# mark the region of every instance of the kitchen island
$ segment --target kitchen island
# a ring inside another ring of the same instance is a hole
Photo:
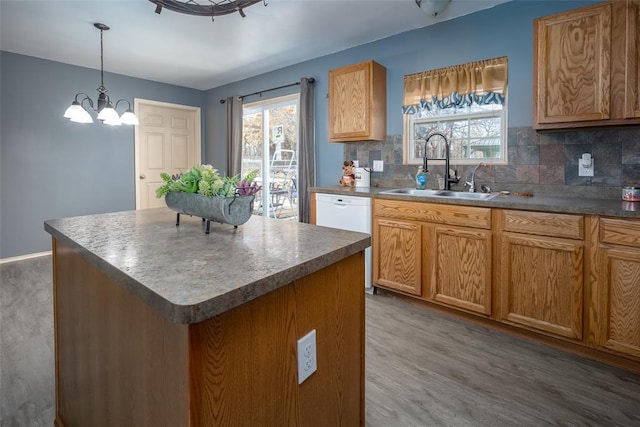
[[[53,237],[53,263],[57,426],[128,426],[325,425],[364,426],[364,249],[370,245],[370,235],[254,216],[240,227],[213,223],[207,236],[201,219],[183,216],[179,227],[175,227],[175,214],[164,208],[49,220],[44,227]],[[297,341],[312,330],[316,331],[317,371],[298,385]]]

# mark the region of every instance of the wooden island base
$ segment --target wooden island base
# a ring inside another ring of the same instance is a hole
[[[56,385],[56,427],[90,426],[292,426],[364,426],[364,293],[360,283],[364,282],[363,251],[208,320],[193,324],[172,323],[128,290],[54,238],[53,242]],[[297,340],[314,328],[317,332],[317,371],[299,386],[297,379]]]

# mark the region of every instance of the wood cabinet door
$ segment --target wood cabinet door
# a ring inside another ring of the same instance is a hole
[[[431,269],[431,288],[429,299],[439,303],[486,315],[491,315],[492,282],[492,234],[491,230],[470,229],[446,226],[435,226],[427,238],[426,247],[431,248],[427,256],[433,257],[433,265]]]
[[[625,118],[640,118],[640,0],[629,0],[626,17],[626,64],[625,75],[626,79],[625,86]]]
[[[329,71],[329,140],[336,142],[363,141],[384,141],[386,137],[386,71],[385,67],[373,61],[367,61]]]
[[[599,252],[599,279],[592,293],[595,297],[593,306],[595,318],[592,316],[591,324],[594,331],[596,346],[603,347],[624,354],[640,358],[640,253],[637,248],[613,247],[600,247]]]
[[[357,137],[366,138],[370,135],[370,97],[371,67],[369,61],[329,71],[329,139],[353,138]]]
[[[611,3],[601,3],[595,5],[535,20],[534,43],[534,117],[534,124],[602,120],[610,118],[610,98],[611,22],[612,18]]]
[[[501,247],[501,309],[501,320],[563,337],[581,340],[583,335],[583,241],[510,233],[503,233]]]
[[[421,225],[413,222],[380,218],[375,218],[373,233],[373,264],[374,284],[414,295],[421,295],[421,285],[422,281],[421,268],[421,250],[422,234]]]

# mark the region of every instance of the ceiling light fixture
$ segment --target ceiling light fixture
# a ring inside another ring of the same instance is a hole
[[[119,125],[123,124],[132,125],[139,125],[138,119],[132,111],[130,102],[125,99],[121,99],[116,102],[115,107],[111,102],[109,96],[106,94],[107,90],[104,86],[103,45],[103,32],[111,29],[107,25],[100,23],[93,23],[94,27],[100,30],[100,45],[101,49],[100,53],[101,69],[101,83],[97,90],[99,93],[95,107],[91,98],[86,93],[77,93],[71,105],[65,112],[63,117],[70,119],[70,121],[80,123],[92,123],[93,119],[83,104],[87,102],[90,108],[98,113],[97,119],[108,125]],[[121,102],[128,105],[127,109],[120,117],[116,109]]]
[[[415,2],[420,9],[424,12],[431,16],[436,16],[444,11],[452,0],[415,0]]]
[[[221,0],[217,1],[211,0],[201,0],[201,5],[195,0],[180,1],[176,0],[148,0],[156,5],[155,13],[161,14],[163,7],[176,12],[192,15],[212,17],[217,16],[229,14],[237,12],[244,18],[246,16],[243,9],[254,4],[261,2],[266,6],[266,0]]]

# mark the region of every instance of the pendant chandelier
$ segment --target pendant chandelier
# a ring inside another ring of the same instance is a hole
[[[243,18],[246,16],[243,9],[254,4],[261,2],[266,6],[266,0],[200,0],[200,4],[197,0],[148,0],[156,5],[155,13],[160,14],[163,7],[175,12],[198,16],[212,17],[238,12]]]
[[[101,83],[97,90],[99,94],[95,106],[93,101],[86,93],[77,93],[71,105],[65,112],[63,117],[70,119],[70,121],[78,123],[92,123],[93,119],[85,107],[85,102],[89,106],[91,110],[97,112],[97,119],[105,124],[118,126],[122,124],[133,125],[139,125],[138,119],[132,111],[130,102],[125,99],[121,99],[116,102],[114,107],[106,93],[108,92],[104,85],[103,36],[103,32],[111,29],[107,25],[100,23],[93,23],[94,27],[100,30],[100,43],[101,79]],[[127,103],[127,108],[124,113],[120,116],[116,110],[120,103]]]

